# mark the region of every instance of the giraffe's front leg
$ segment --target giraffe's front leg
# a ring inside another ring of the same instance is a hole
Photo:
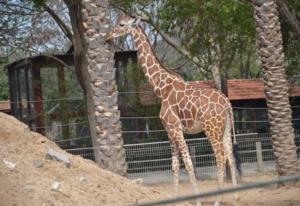
[[[183,159],[185,166],[186,169],[188,173],[195,193],[198,193],[198,191],[194,170],[189,152],[187,145],[184,138],[181,122],[176,112],[171,109],[170,108],[168,103],[162,101],[162,105],[160,113],[160,117],[161,119],[163,124],[168,132],[168,136],[171,143],[171,147],[176,148],[177,148],[177,157],[179,153]],[[179,160],[173,156],[173,150],[172,152],[172,166],[174,163],[174,168],[172,169],[175,169],[174,173],[175,177],[174,178],[175,184],[179,185],[178,184],[179,166]],[[197,201],[197,206],[201,206],[201,203],[199,199]],[[176,154],[176,150],[174,150],[174,154]],[[177,187],[179,186],[174,185]],[[177,178],[176,176],[177,173]]]
[[[175,193],[176,197],[178,194],[178,190],[179,176],[179,171],[180,167],[179,156],[178,149],[176,144],[175,141],[171,141],[170,139],[171,148],[172,158],[172,169],[174,176],[174,185]]]
[[[189,175],[190,179],[193,189],[196,194],[198,193],[197,181],[196,180],[194,169],[190,155],[187,144],[186,143],[182,130],[177,129],[176,136],[176,143],[181,156],[185,165],[185,168]],[[200,199],[197,199],[197,206],[201,206],[201,202]]]

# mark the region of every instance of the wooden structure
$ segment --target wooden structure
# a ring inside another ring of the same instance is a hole
[[[62,55],[50,55],[52,56],[44,55],[34,56],[18,60],[6,66],[7,71],[8,71],[11,108],[12,115],[19,119],[28,124],[30,128],[42,134],[45,134],[45,127],[43,114],[44,114],[42,83],[41,78],[41,69],[46,67],[50,67],[57,70],[57,73],[59,81],[59,87],[62,88],[64,87],[63,74],[64,66],[59,62],[64,62],[64,64],[72,66],[73,64],[73,54],[64,54]],[[64,92],[64,91],[61,89],[60,91],[62,97]]]
[[[45,96],[45,91],[43,91],[42,69],[47,67],[55,71],[58,80],[58,84],[53,86],[57,87],[58,97],[62,99],[66,96],[65,73],[69,68],[64,68],[61,62],[72,67],[74,63],[72,54],[59,54],[57,55],[42,55],[25,58],[14,62],[6,66],[8,72],[9,80],[11,107],[11,114],[29,125],[31,129],[44,134],[46,125],[44,113],[45,113],[45,106],[43,96]],[[231,79],[233,80],[223,81],[223,86],[227,87],[227,94],[234,108],[236,127],[237,132],[263,132],[268,131],[269,126],[267,121],[256,122],[254,121],[267,120],[267,110],[259,110],[255,108],[266,108],[263,81],[259,79],[252,80],[246,79]],[[126,69],[130,58],[133,63],[137,63],[137,55],[136,51],[128,51],[124,52],[115,52],[116,81],[119,89],[124,85],[128,86],[122,89],[127,92],[139,92],[136,97],[132,94],[125,94],[119,95],[119,106],[122,116],[155,116],[158,112],[157,108],[160,102],[153,93],[151,88],[146,84],[141,84],[137,91],[133,89],[132,83],[126,76]],[[141,119],[128,121],[122,120],[123,124],[123,130],[145,130],[149,127],[153,129],[160,129],[161,127],[158,119],[145,120]],[[60,106],[56,111],[50,114],[50,119],[57,121],[61,121],[62,124],[67,124],[69,118],[76,116],[86,116],[85,111],[76,114],[71,110],[66,109],[66,102],[60,101]],[[300,105],[300,81],[292,81],[290,87],[291,105]],[[128,140],[137,139],[141,142],[147,137],[156,138],[156,134],[145,133],[131,134],[124,134]],[[214,87],[213,81],[199,81],[194,83],[203,88],[209,88]],[[300,108],[293,108],[293,119],[300,119]],[[131,100],[137,97],[139,106],[126,104]],[[66,126],[62,134],[68,138],[68,127]],[[295,121],[294,125],[296,129],[300,129],[300,121]],[[239,109],[238,107],[243,108],[247,107],[247,109]],[[78,79],[74,79],[75,83]],[[122,97],[127,96],[127,99]]]
[[[59,121],[61,125],[67,125],[62,127],[62,131],[63,139],[68,139],[70,135],[68,126],[70,118],[79,116],[80,117],[86,117],[86,113],[84,110],[78,111],[73,111],[69,107],[68,97],[67,93],[69,93],[66,83],[67,76],[66,72],[70,70],[74,70],[74,61],[72,52],[67,54],[47,55],[42,55],[34,56],[18,60],[10,64],[6,65],[9,79],[10,100],[11,114],[28,125],[31,129],[45,135],[46,133],[46,129],[52,121]],[[120,80],[121,71],[125,68],[130,58],[133,62],[137,62],[136,51],[129,51],[125,52],[115,52],[115,65],[117,68],[117,82],[121,83],[118,79]],[[51,70],[51,75],[54,77],[46,77],[49,78],[54,78],[58,81],[54,83],[45,82],[45,75],[50,75],[42,71],[45,69]],[[45,89],[45,85],[56,92],[51,98]],[[79,86],[76,76],[73,80],[73,85]],[[82,97],[82,102],[84,102],[83,96],[83,92],[79,89],[81,91],[76,94]],[[48,103],[54,98],[52,97],[55,96],[55,104]],[[46,111],[46,106],[50,105],[52,107]],[[50,122],[46,122],[46,115]],[[69,67],[65,67],[66,64]],[[67,144],[65,147],[69,147]]]
[[[269,126],[267,114],[267,109],[262,109],[267,107],[265,98],[266,98],[264,90],[264,84],[263,80],[259,79],[233,79],[227,81],[228,96],[234,108],[235,117],[236,123],[236,128],[237,132],[245,133],[246,132],[269,132]],[[300,129],[300,121],[298,120],[299,116],[299,107],[293,107],[298,105],[300,105],[300,84],[292,78],[289,82],[289,90],[290,102],[292,107],[293,123],[295,129]]]

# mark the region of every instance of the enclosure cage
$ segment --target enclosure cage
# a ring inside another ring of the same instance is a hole
[[[25,58],[14,62],[6,66],[8,74],[11,106],[11,113],[17,118],[27,124],[33,130],[45,135],[45,121],[44,117],[45,113],[45,106],[46,102],[44,100],[42,77],[45,70],[50,70],[55,71],[58,80],[56,85],[49,85],[49,87],[58,86],[58,96],[61,98],[65,96],[64,73],[65,67],[59,62],[62,61],[65,65],[73,66],[73,54],[64,54],[62,55],[42,55]],[[58,113],[49,114],[53,119],[57,119]]]
[[[87,116],[83,94],[78,82],[75,71],[74,66],[73,54],[54,54],[50,55],[41,55],[25,58],[14,62],[6,66],[8,72],[9,80],[11,108],[11,114],[27,124],[33,130],[45,135],[53,140],[59,140],[59,145],[64,148],[74,148],[92,146],[89,133]],[[167,140],[167,135],[158,117],[160,106],[160,102],[155,96],[144,77],[142,70],[137,64],[137,51],[122,51],[115,53],[116,81],[119,93],[118,102],[119,108],[121,112],[122,130],[122,134],[125,144],[159,141]],[[254,80],[245,79],[239,80],[231,80],[223,81],[223,86],[227,87],[227,95],[234,109],[235,121],[235,126],[238,133],[256,132],[263,133],[269,131],[263,81],[258,79]],[[291,102],[293,111],[293,121],[295,129],[299,131],[300,125],[300,106],[300,85],[299,81],[292,81],[290,89]],[[211,86],[212,82],[199,81],[196,83],[204,87]],[[186,138],[194,138],[199,137],[199,135],[190,135]]]
[[[39,55],[21,59],[5,66],[8,73],[11,109],[11,114],[28,125],[32,130],[40,133],[57,142],[61,147],[70,149],[80,145],[85,146],[92,146],[89,133],[87,116],[84,99],[83,92],[79,85],[75,72],[73,54],[59,54]],[[135,99],[139,92],[134,88],[131,80],[127,78],[128,68],[128,64],[136,67],[137,63],[137,51],[121,51],[115,53],[116,80],[119,91],[119,105],[122,115],[127,115],[136,116],[134,108],[136,108],[135,102],[128,103],[127,99]],[[129,121],[126,119],[122,119],[124,127],[123,130],[130,130],[133,120]],[[139,133],[134,136],[140,136]]]

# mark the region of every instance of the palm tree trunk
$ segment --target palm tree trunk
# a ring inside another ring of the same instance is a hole
[[[288,83],[286,78],[284,60],[282,37],[280,23],[276,4],[274,0],[253,0],[254,8],[254,15],[256,23],[257,39],[258,50],[261,60],[262,65],[266,99],[268,108],[268,117],[270,122],[274,153],[276,157],[277,171],[279,176],[284,176],[296,173],[299,169],[299,163],[297,163],[297,159],[296,146],[294,141],[295,137],[294,131],[291,120],[292,118],[289,100]]]
[[[107,1],[85,0],[65,0],[69,10],[73,33],[74,56],[76,69],[81,85],[85,91],[90,129],[94,150],[95,161],[102,167],[110,170],[121,175],[126,175],[127,166],[125,159],[125,150],[123,147],[123,140],[121,134],[121,130],[120,113],[118,109],[117,100],[118,93],[115,81],[115,71],[113,63],[113,53],[109,46],[105,42],[105,37],[110,24],[108,11],[109,6]]]

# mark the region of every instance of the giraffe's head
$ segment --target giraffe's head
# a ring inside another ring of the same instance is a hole
[[[107,41],[110,41],[115,38],[122,36],[124,36],[131,33],[134,26],[138,25],[139,21],[139,19],[135,19],[129,16],[124,16],[122,17],[121,17],[116,25],[117,26],[114,26],[108,34],[106,38]]]

